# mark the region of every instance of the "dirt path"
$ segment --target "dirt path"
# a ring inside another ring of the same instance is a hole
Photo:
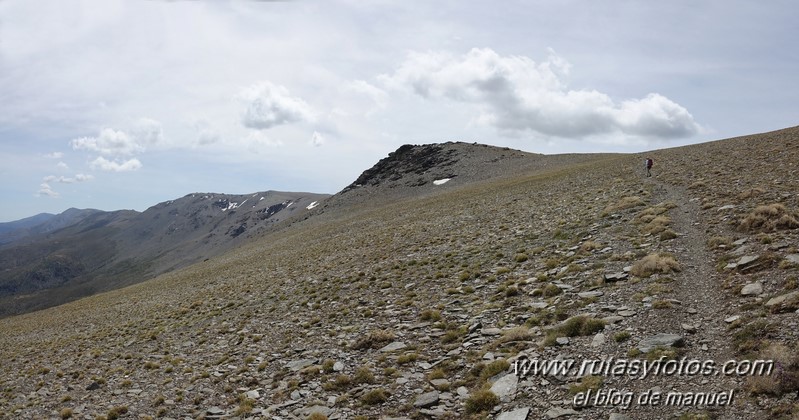
[[[660,327],[683,334],[686,342],[684,357],[702,361],[713,360],[719,368],[725,362],[735,359],[735,354],[729,342],[728,323],[730,312],[729,298],[722,289],[720,276],[715,267],[715,259],[707,248],[707,237],[698,200],[691,200],[685,190],[658,180],[651,180],[652,203],[671,202],[677,205],[667,213],[671,220],[671,228],[679,235],[675,239],[665,242],[662,250],[674,254],[682,267],[682,271],[674,274],[673,295],[680,302],[670,314],[673,318],[661,321]],[[746,403],[741,388],[743,380],[735,376],[713,375],[706,377],[674,377],[669,385],[682,392],[717,392],[735,389],[734,405],[720,408],[705,408],[707,413],[722,419],[768,418],[764,415],[759,416],[750,410],[743,410]]]

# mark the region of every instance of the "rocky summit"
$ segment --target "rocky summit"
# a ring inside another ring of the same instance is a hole
[[[799,263],[799,127],[780,131],[640,154],[544,156],[468,143],[405,146],[369,170],[344,191],[319,203],[315,208],[224,253],[140,283],[44,310],[0,319],[0,418],[410,419],[790,419],[799,417]],[[645,177],[643,158],[654,157],[653,177]]]

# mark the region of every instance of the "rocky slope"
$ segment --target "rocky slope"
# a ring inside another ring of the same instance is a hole
[[[470,418],[532,419],[553,418],[609,419],[792,419],[799,413],[797,263],[799,178],[793,176],[799,150],[799,128],[651,153],[656,163],[651,179],[643,176],[643,154],[537,158],[539,163],[509,165],[510,171],[470,183],[430,185],[427,193],[409,194],[419,174],[368,173],[366,177],[406,185],[397,198],[382,189],[385,201],[360,198],[358,207],[331,206],[323,213],[225,254],[140,284],[35,313],[0,320],[0,416],[11,418]],[[607,370],[549,375],[522,374],[513,369],[536,360],[672,362],[712,361],[718,366],[729,360],[775,360],[771,375],[643,373]],[[429,168],[432,177],[456,175],[447,168]],[[688,393],[714,394],[713,405]],[[650,403],[654,394],[664,398],[672,392],[671,402]]]
[[[132,284],[171,270],[217,255],[279,226],[282,221],[303,213],[329,196],[320,194],[267,191],[253,194],[241,195],[198,193],[155,205],[141,213],[133,211],[110,212],[70,209],[39,224],[9,232],[8,236],[17,238],[0,248],[0,317],[56,305],[80,297]]]

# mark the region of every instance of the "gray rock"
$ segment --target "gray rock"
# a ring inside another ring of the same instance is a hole
[[[286,364],[285,367],[293,372],[296,372],[315,364],[317,361],[317,359],[302,359],[300,360],[292,361]]]
[[[765,305],[767,307],[771,307],[780,305],[787,300],[792,300],[799,297],[799,291],[795,291],[790,293],[778,296],[770,299]]]
[[[604,277],[605,281],[610,282],[615,282],[627,279],[629,275],[625,272],[619,272],[615,273],[605,274]]]
[[[414,407],[421,408],[427,408],[431,407],[435,405],[439,402],[440,396],[438,391],[432,391],[419,395],[414,402]]]
[[[389,344],[380,349],[381,352],[391,352],[400,350],[406,348],[407,346],[404,342],[400,342],[398,341]]]
[[[661,333],[656,335],[644,338],[638,345],[638,349],[642,352],[646,353],[658,347],[669,347],[680,346],[683,344],[684,340],[682,336],[678,334]]]
[[[437,389],[444,390],[450,386],[450,382],[446,379],[434,379],[430,381],[431,385]]]
[[[497,336],[501,334],[501,329],[497,328],[486,328],[481,331],[482,336],[483,335],[488,336]]]
[[[567,345],[571,342],[570,341],[568,337],[560,337],[556,338],[556,343],[559,345]]]
[[[763,292],[763,285],[759,282],[750,283],[745,285],[740,292],[742,296],[759,295]]]
[[[759,259],[759,256],[755,255],[747,255],[749,256],[745,256],[741,257],[737,263],[738,268],[746,268],[746,267],[751,265]]]
[[[600,291],[590,291],[586,292],[582,292],[578,293],[579,297],[584,299],[595,298],[600,297],[604,295],[604,292]]]
[[[526,420],[530,412],[530,408],[522,408],[509,412],[504,412],[500,414],[496,417],[496,420]]]
[[[206,414],[210,415],[211,416],[220,416],[225,414],[225,410],[224,410],[219,407],[214,406],[206,410]]]
[[[689,333],[696,333],[697,331],[697,327],[698,326],[689,324],[683,323],[681,324],[681,328],[685,331]]]
[[[606,336],[602,333],[597,333],[592,340],[591,345],[593,347],[600,347],[605,344],[606,340]]]
[[[552,419],[570,416],[576,415],[579,413],[572,409],[564,408],[556,407],[558,408],[552,408],[545,413],[546,418]]]
[[[735,315],[725,318],[724,321],[726,323],[732,323],[740,319],[742,317],[739,315]]]
[[[631,317],[636,315],[636,312],[631,310],[621,310],[623,311],[619,311],[618,314],[619,315],[623,317]]]
[[[461,386],[456,391],[457,395],[461,398],[463,399],[468,398],[469,394],[468,388]]]
[[[729,210],[736,208],[736,206],[734,205],[725,205],[719,208],[718,207],[718,211],[722,211]]]
[[[628,416],[623,414],[616,413],[612,413],[609,418],[609,420],[631,420],[631,417]]]
[[[246,397],[250,399],[256,400],[260,398],[260,394],[259,391],[255,390],[251,390],[246,392]]]
[[[790,254],[785,257],[785,259],[789,262],[795,264],[799,264],[799,254]]]
[[[621,316],[606,316],[608,317],[603,317],[602,320],[608,324],[614,324],[623,320],[625,318]]]
[[[517,390],[519,378],[516,374],[511,373],[504,376],[499,379],[492,385],[490,390],[499,397],[501,401],[506,401],[512,399]]]
[[[330,417],[333,414],[334,410],[328,407],[319,405],[308,407],[301,410],[304,416],[308,417],[312,415],[317,413],[322,415],[326,417]]]
[[[333,371],[338,372],[339,372],[343,371],[345,366],[344,365],[342,362],[338,361],[334,363],[333,367]]]
[[[529,305],[534,309],[543,309],[549,306],[550,305],[546,302],[533,302]]]

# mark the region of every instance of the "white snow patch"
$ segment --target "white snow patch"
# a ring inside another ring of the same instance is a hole
[[[310,210],[317,206],[319,203],[316,201],[314,201],[305,208],[309,210]]]
[[[450,178],[443,178],[445,179],[441,179],[433,181],[433,184],[436,185],[442,185],[446,183],[452,179]]]
[[[260,197],[259,201],[263,200],[265,197]]]

